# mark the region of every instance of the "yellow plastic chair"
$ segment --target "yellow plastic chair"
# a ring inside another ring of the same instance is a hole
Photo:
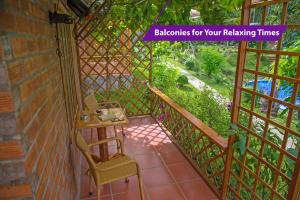
[[[90,194],[92,194],[91,185],[91,176],[96,184],[97,192],[97,199],[100,200],[101,192],[101,185],[113,182],[120,179],[124,179],[131,176],[137,175],[139,183],[140,195],[141,200],[144,200],[144,196],[142,183],[141,179],[139,166],[136,161],[127,156],[123,152],[123,146],[122,139],[118,137],[114,137],[102,140],[94,143],[88,144],[86,142],[80,133],[76,131],[75,140],[76,144],[79,149],[83,154],[88,163],[89,167],[90,185]],[[120,144],[121,150],[121,155],[119,156],[104,162],[95,162],[90,151],[90,147],[97,145],[110,142],[111,141],[115,141]]]

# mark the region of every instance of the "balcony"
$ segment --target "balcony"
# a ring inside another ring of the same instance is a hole
[[[124,128],[126,136],[124,141],[125,153],[132,157],[140,164],[146,199],[160,199],[203,199],[210,200],[219,198],[222,186],[224,172],[225,154],[227,147],[227,140],[221,137],[215,132],[204,124],[198,119],[178,105],[156,88],[149,88],[151,92],[151,98],[154,102],[151,116],[132,117],[129,124]],[[138,199],[138,187],[136,178],[130,178],[131,182],[120,181],[103,186],[103,198],[124,199]],[[81,199],[88,199],[92,197],[88,195],[88,178],[86,174],[87,167],[87,163],[83,160],[81,171]],[[92,136],[94,141],[97,140],[96,130],[85,129],[83,133],[87,141],[91,141]],[[109,151],[112,155],[116,150],[116,143],[109,144]],[[108,136],[113,135],[113,130],[111,127],[108,131]],[[93,150],[97,153],[98,149],[96,146]]]
[[[157,122],[150,116],[131,118],[129,123],[125,128],[126,137],[124,142],[125,148],[125,153],[129,155],[137,161],[141,168],[142,178],[144,186],[145,199],[150,200],[165,200],[169,199],[176,200],[186,199],[193,200],[212,200],[217,198],[213,191],[201,177],[191,164],[173,142]],[[139,194],[137,178],[131,176],[129,184],[123,180],[111,183],[103,186],[102,195],[101,199],[106,200],[116,199],[125,200],[130,200],[139,199]],[[81,180],[81,200],[93,199],[93,196],[88,196],[88,178],[85,173],[87,169],[87,163],[82,159]],[[86,129],[83,134],[86,136],[86,140],[89,142],[91,131]],[[115,143],[109,145],[109,150],[113,153],[116,148]],[[108,130],[108,135],[113,133],[112,128]],[[96,130],[94,130],[94,136],[96,141]],[[97,152],[98,148],[93,149]]]
[[[155,87],[155,78],[153,72],[155,60],[151,43],[143,42],[142,38],[147,28],[134,20],[115,18],[112,12],[107,19],[104,15],[110,12],[111,5],[98,7],[100,11],[84,19],[75,19],[73,24],[49,23],[49,10],[74,16],[67,6],[67,0],[54,1],[4,0],[0,3],[0,26],[1,30],[0,49],[0,199],[97,199],[88,195],[88,182],[86,174],[87,164],[76,147],[71,136],[77,129],[75,122],[77,112],[85,107],[81,100],[92,91],[96,94],[99,101],[116,100],[126,109],[130,122],[125,128],[125,153],[134,158],[141,166],[146,200],[167,200],[172,199],[197,200],[201,199],[244,200],[261,199],[300,200],[300,137],[299,128],[293,122],[300,119],[299,95],[300,77],[300,50],[285,49],[283,39],[265,46],[265,42],[249,43],[241,41],[239,46],[233,100],[231,113],[236,129],[225,138],[194,116]],[[293,31],[299,35],[300,24],[290,24],[290,20],[296,17],[289,12],[294,8],[297,12],[299,0],[282,1],[272,0],[244,0],[241,24],[246,25],[255,17],[262,26],[273,8],[278,14],[277,24],[287,25],[287,34],[291,39],[290,44],[297,44]],[[103,186],[102,200],[130,199],[134,200],[138,199],[138,189],[136,180],[133,176],[128,184],[122,180]],[[286,82],[290,84],[290,95],[288,99],[277,98],[276,86]],[[270,90],[267,94],[257,89],[259,79],[270,79]],[[262,58],[267,55],[274,63],[274,70],[265,72],[262,68]],[[274,117],[273,108],[278,106],[287,109],[280,120]],[[295,63],[294,74],[283,73],[282,65],[291,66],[289,62]],[[253,79],[251,87],[245,87],[244,80],[247,76]],[[91,139],[90,129],[82,131],[87,141]],[[110,154],[117,150],[112,142],[109,147]],[[265,105],[262,113],[258,105],[262,99]],[[251,66],[247,66],[245,60],[252,59]],[[150,2],[139,0],[137,4]],[[99,3],[116,1],[95,1]],[[109,136],[113,132],[109,128]],[[163,84],[169,81],[164,79]]]

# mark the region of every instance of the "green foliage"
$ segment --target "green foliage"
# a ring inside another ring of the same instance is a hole
[[[217,131],[221,135],[227,137],[229,133],[230,119],[230,114],[227,110],[226,106],[219,103],[213,96],[212,92],[209,90],[200,91],[196,90],[188,91],[183,91],[174,87],[168,94],[173,100],[186,109],[210,127]]]
[[[166,41],[162,41],[162,42],[153,43],[153,56],[155,57],[159,57],[163,55],[167,55],[167,56],[171,54],[171,51],[172,53],[170,46],[171,48],[170,42]]]
[[[169,89],[176,86],[178,77],[179,77],[179,72],[176,70],[167,66],[167,65],[162,63],[158,63],[153,65],[153,84],[162,91],[167,93]]]
[[[190,56],[185,62],[185,64],[189,70],[196,71],[198,71],[198,69],[195,63],[195,57],[194,56]]]
[[[221,84],[225,82],[225,78],[217,74],[217,75],[214,76],[214,79],[217,84]]]
[[[184,75],[180,75],[177,79],[177,83],[181,85],[182,86],[188,84],[188,78]]]
[[[215,130],[220,134],[226,137],[229,133],[230,119],[230,114],[227,110],[226,106],[219,103],[213,96],[212,92],[209,90],[205,90],[201,92],[191,87],[191,89],[187,90],[184,88],[177,88],[176,85],[179,84],[187,84],[188,80],[186,76],[180,76],[177,70],[170,68],[165,64],[160,63],[153,66],[153,84],[171,98],[177,103],[186,109],[209,126]]]
[[[159,17],[158,24],[192,24],[196,22],[190,20],[190,13],[191,9],[195,9],[201,12],[201,17],[200,22],[206,24],[223,24],[225,20],[229,17],[231,17],[232,13],[240,13],[236,12],[241,8],[242,0],[237,0],[229,1],[219,0],[215,1],[205,0],[201,1],[197,0],[181,1],[183,0],[172,0],[171,4],[167,8],[163,14]],[[143,26],[149,27],[162,8],[165,6],[166,1],[156,0],[123,0],[121,1],[113,0],[113,5],[109,17],[116,19],[124,19],[126,20],[133,19],[137,22],[132,24],[133,27],[139,24]]]
[[[226,60],[224,56],[224,55],[221,54],[216,47],[212,46],[206,46],[208,47],[203,47],[201,51],[201,55],[203,59],[204,64],[203,68],[209,77],[210,76],[213,74],[215,74],[220,71],[221,67],[225,64]]]
[[[181,42],[176,42],[172,44],[172,49],[175,51],[179,51],[183,48],[184,44]]]
[[[295,57],[286,56],[282,58],[281,58],[279,63],[279,67],[278,74],[282,76],[294,77],[296,76],[296,72],[298,63],[298,58],[294,56]],[[300,36],[299,39],[295,41],[292,45],[286,48],[286,51],[296,52],[300,52]],[[273,72],[273,69],[272,70]]]
[[[176,54],[176,56],[179,61],[179,62],[184,63],[186,59],[188,56],[187,52],[185,51],[177,51]]]

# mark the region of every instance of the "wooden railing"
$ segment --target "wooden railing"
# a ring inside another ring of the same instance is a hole
[[[176,144],[189,160],[194,167],[215,192],[217,194],[221,197],[226,161],[226,154],[228,150],[228,140],[222,137],[189,112],[175,103],[175,102],[159,90],[155,88],[150,87],[152,107],[152,115],[161,126],[171,137]]]

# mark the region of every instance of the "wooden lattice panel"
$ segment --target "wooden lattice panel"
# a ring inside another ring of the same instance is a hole
[[[80,76],[82,93],[84,97],[91,92],[95,93],[99,101],[119,101],[126,109],[127,115],[141,115],[150,113],[150,108],[148,96],[149,92],[147,87],[150,81],[151,71],[151,47],[149,43],[141,42],[145,33],[144,29],[138,26],[133,26],[134,22],[114,21],[105,20],[99,23],[87,37],[85,32],[81,33],[84,37],[78,37],[78,47],[80,62]],[[96,22],[90,23],[94,28]],[[91,31],[87,27],[86,31]]]
[[[241,42],[239,49],[238,67],[237,72],[233,116],[233,122],[237,124],[241,138],[245,137],[245,152],[234,149],[233,154],[229,156],[232,160],[228,184],[229,184],[227,198],[232,199],[298,199],[299,185],[300,155],[299,151],[300,143],[299,123],[300,117],[299,113],[300,109],[299,105],[300,101],[299,93],[300,73],[300,52],[291,48],[287,48],[288,42],[296,44],[297,37],[290,35],[295,33],[299,36],[300,24],[290,24],[289,12],[297,1],[254,1],[246,0],[244,4],[242,24],[257,24],[288,25],[288,29],[281,39],[275,42]],[[252,66],[247,66],[244,61],[254,56],[256,57],[256,65]],[[278,18],[270,19],[270,12],[273,10],[277,12]],[[270,67],[266,69],[263,59],[268,59],[270,63]],[[294,41],[286,41],[291,38]],[[291,66],[290,70],[287,66]]]
[[[216,194],[221,194],[223,181],[224,171],[226,161],[227,141],[187,111],[172,101],[171,99],[155,88],[151,88],[152,115],[167,133],[170,133],[175,142],[190,160],[195,167],[214,190]]]

